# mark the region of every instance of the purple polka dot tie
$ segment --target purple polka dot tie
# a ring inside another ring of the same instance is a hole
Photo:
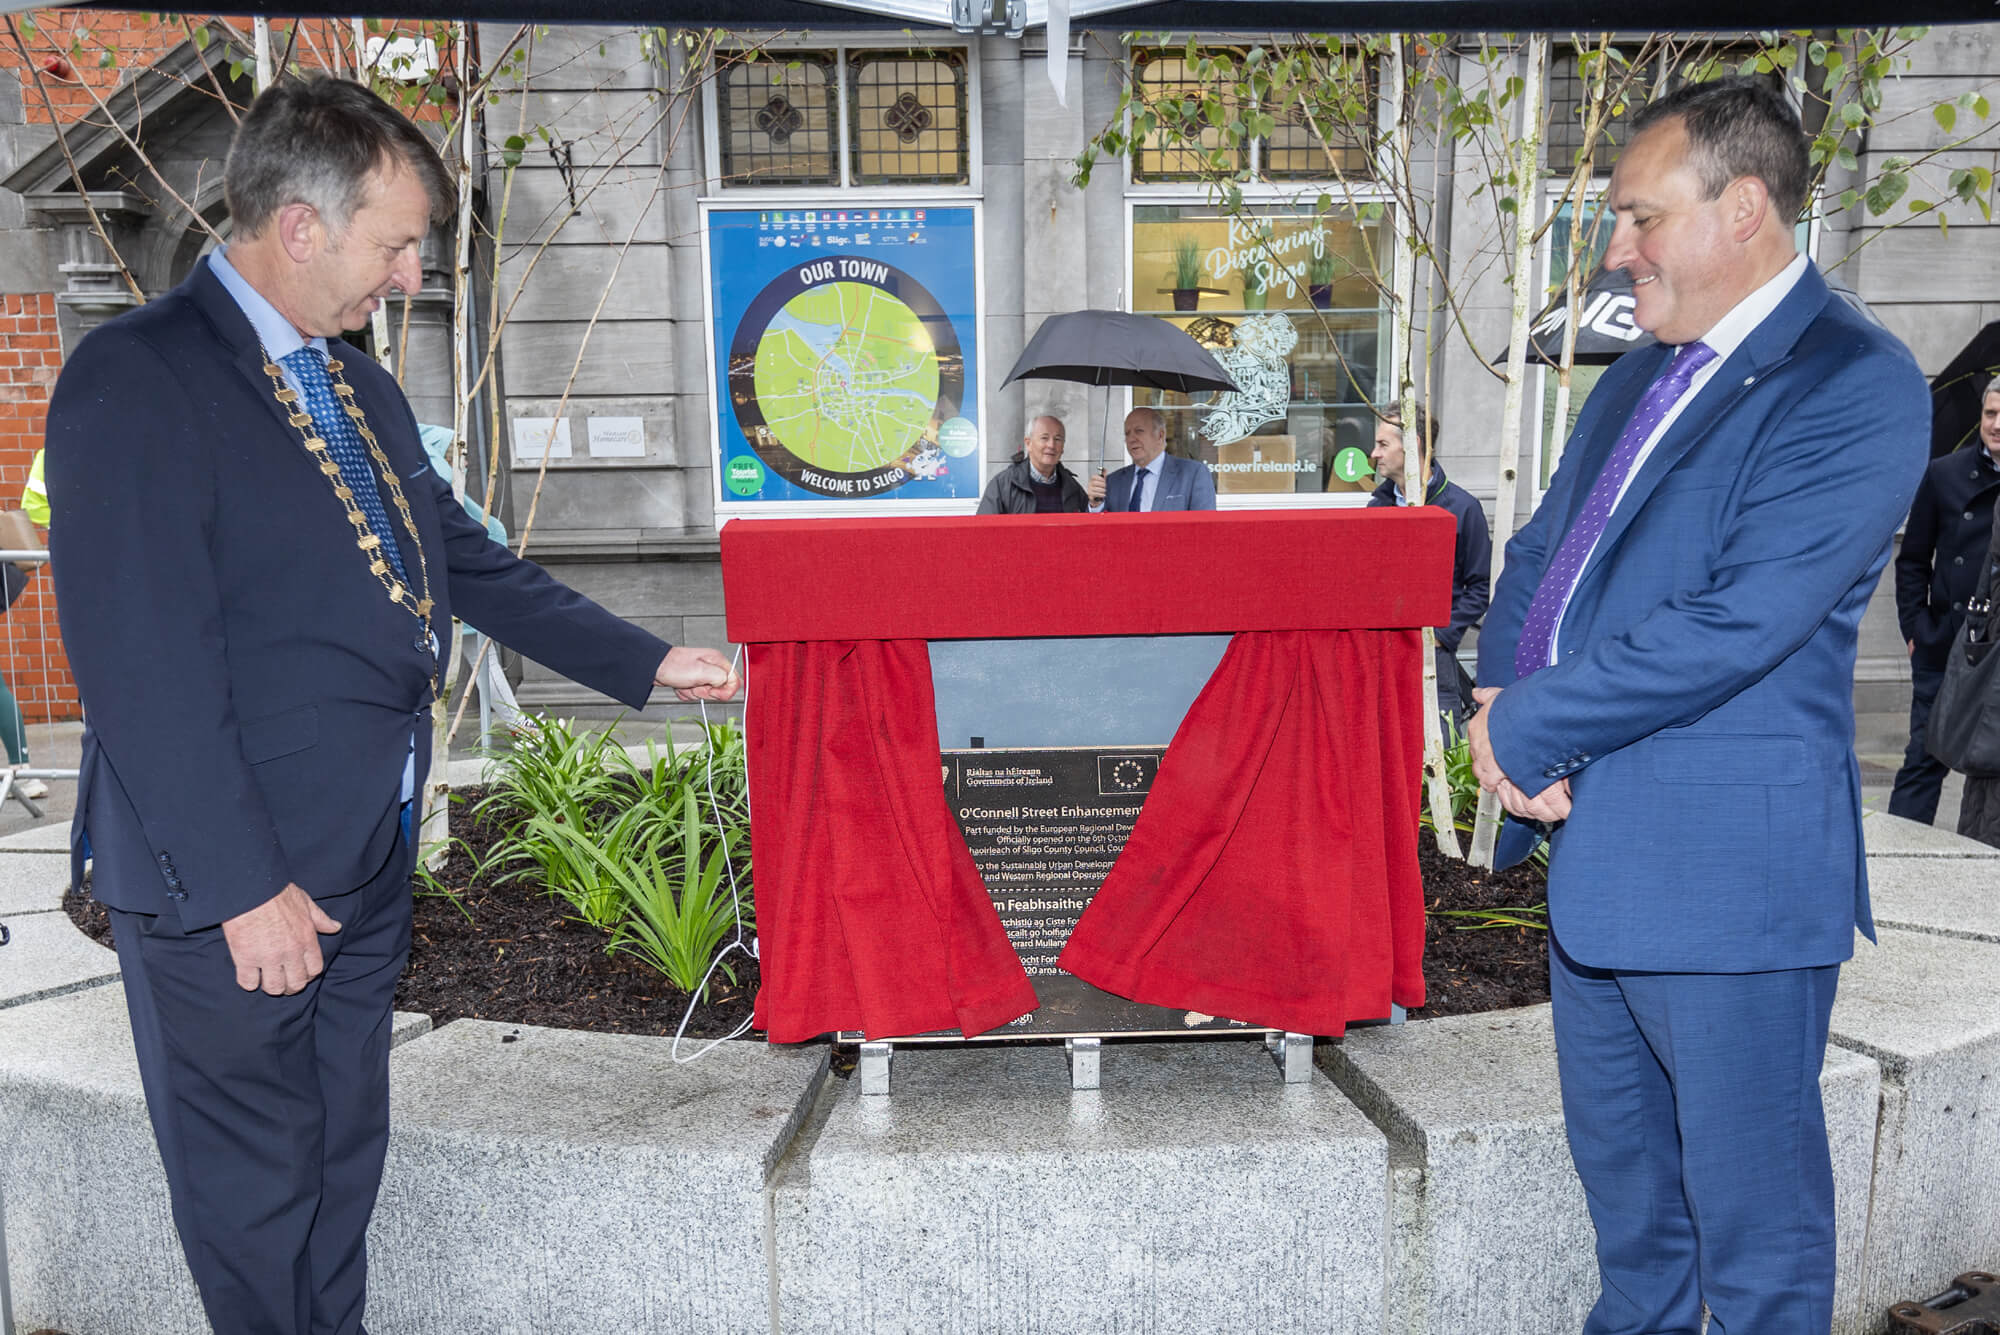
[[[1608,523],[1612,509],[1642,447],[1686,391],[1694,375],[1716,357],[1713,349],[1699,341],[1681,346],[1664,373],[1651,384],[1625,428],[1536,589],[1524,621],[1515,656],[1516,679],[1526,677],[1548,664],[1559,620],[1580,571]]]

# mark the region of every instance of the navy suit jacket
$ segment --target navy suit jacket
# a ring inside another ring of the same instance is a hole
[[[1641,396],[1672,352],[1660,346],[1630,353],[1608,370],[1586,404],[1541,507],[1510,544],[1480,641],[1478,681],[1505,688],[1490,708],[1490,735],[1500,767],[1529,793],[1567,777],[1574,807],[1553,838],[1549,893],[1552,929],[1577,962],[1601,968],[1728,973],[1811,967],[1848,959],[1856,926],[1872,934],[1863,857],[1852,701],[1857,628],[1929,455],[1926,382],[1902,343],[1829,298],[1824,281],[1810,266],[1790,293],[1688,405],[1635,476],[1577,582],[1558,637],[1560,661],[1517,682],[1513,656],[1533,592]]]
[[[1157,488],[1150,508],[1155,511],[1216,510],[1216,496],[1212,473],[1199,461],[1165,454],[1159,476],[1152,485]],[[1137,473],[1136,466],[1129,464],[1112,472],[1107,479],[1105,503],[1106,511],[1123,512],[1131,509],[1132,489]]]
[[[93,893],[110,906],[151,915],[175,910],[189,931],[213,925],[266,901],[291,882],[320,897],[362,886],[393,853],[402,776],[414,728],[420,787],[427,767],[431,660],[420,623],[368,571],[341,503],[279,408],[251,324],[205,263],[181,287],[91,333],[67,360],[48,410],[46,469],[52,509],[51,554],[64,642],[87,715],[73,845],[87,835],[94,856]],[[362,354],[333,348],[401,485],[422,539],[420,562],[385,486],[383,498],[413,583],[427,564],[438,640],[448,639],[454,614],[526,655],[638,708],[667,646],[515,557],[465,514],[445,480],[429,469],[409,406],[391,376]]]

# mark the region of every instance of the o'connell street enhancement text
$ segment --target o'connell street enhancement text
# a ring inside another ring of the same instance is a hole
[[[1135,825],[1164,751],[1159,748],[1070,748],[950,751],[944,754],[947,797],[1009,937],[1040,997],[1042,1008],[1012,1025],[1011,1032],[1066,1034],[1188,1029],[1228,1023],[1131,1002],[1097,990],[1056,968],[1056,961],[1081,915],[1102,884]]]

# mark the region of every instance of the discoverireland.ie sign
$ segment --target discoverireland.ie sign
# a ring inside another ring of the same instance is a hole
[[[901,206],[709,211],[706,226],[719,453],[717,509],[770,503],[975,498],[982,488],[976,331],[976,219],[972,207]]]

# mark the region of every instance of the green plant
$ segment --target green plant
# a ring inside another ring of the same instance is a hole
[[[628,913],[613,934],[611,949],[629,953],[657,970],[682,992],[706,994],[706,979],[733,927],[754,928],[754,909],[728,874],[736,843],[735,831],[724,832],[702,857],[696,794],[691,791],[686,796],[678,866],[657,855],[630,868],[626,886]],[[734,971],[727,963],[716,966],[733,983]]]
[[[1339,270],[1339,259],[1330,249],[1310,257],[1307,267],[1309,284],[1316,286],[1329,286],[1336,280]]]
[[[1512,927],[1548,931],[1548,909],[1545,901],[1536,905],[1524,908],[1503,906],[1448,910],[1440,909],[1429,910],[1429,916],[1471,920],[1455,930],[1472,931],[1503,927]]]
[[[697,795],[690,790],[684,794],[678,840],[660,840],[646,808],[634,807],[610,825],[601,842],[561,826],[547,833],[565,846],[575,863],[571,904],[589,903],[592,912],[613,905],[608,950],[629,953],[659,971],[675,987],[686,992],[702,991],[709,968],[740,914],[747,928],[754,920],[749,904],[740,902],[734,885],[725,884],[736,840],[734,831],[720,836],[703,857]],[[724,964],[723,971],[733,982],[735,974]]]
[[[420,898],[441,898],[447,900],[470,924],[475,919],[459,888],[448,885],[430,869],[425,859],[419,858],[413,873],[413,894]],[[447,847],[455,845],[471,859],[471,849],[462,838],[454,837],[447,842]],[[461,800],[455,794],[449,799],[455,802]]]
[[[1199,239],[1191,235],[1184,235],[1176,239],[1173,260],[1176,287],[1184,290],[1199,287],[1202,275],[1202,257]]]
[[[515,735],[512,746],[492,753],[487,796],[472,808],[473,818],[507,829],[491,846],[480,870],[502,869],[493,877],[496,883],[536,878],[553,888],[565,884],[571,863],[566,844],[550,837],[549,830],[563,826],[590,834],[602,823],[602,813],[625,805],[625,790],[608,770],[607,753],[623,754],[611,741],[611,732],[579,733],[570,721],[542,718]]]

